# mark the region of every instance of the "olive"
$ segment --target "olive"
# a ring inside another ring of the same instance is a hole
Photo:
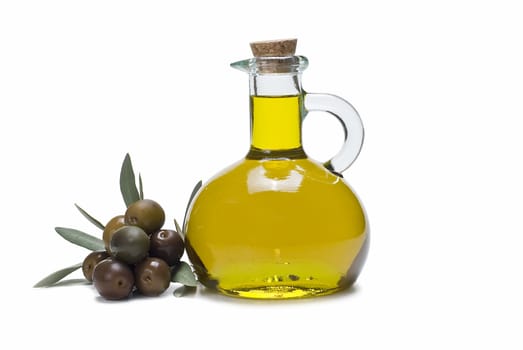
[[[156,296],[164,292],[169,287],[171,280],[171,274],[170,269],[166,262],[161,259],[153,257],[148,257],[135,266],[134,275],[135,273],[135,283],[138,291],[145,296]]]
[[[105,227],[103,231],[103,240],[105,245],[105,249],[109,252],[110,252],[110,243],[112,236],[116,230],[125,225],[125,216],[123,215],[119,215],[114,217],[105,225]]]
[[[134,226],[123,226],[115,231],[110,242],[110,250],[112,257],[129,264],[134,264],[145,258],[148,254],[150,245],[149,236],[140,227]]]
[[[170,267],[178,263],[184,252],[184,242],[181,235],[177,231],[171,230],[160,230],[150,236],[150,246],[149,255],[155,257],[162,258]]]
[[[103,298],[111,300],[119,300],[128,297],[133,289],[134,285],[134,276],[132,270],[127,264],[112,258],[107,258],[96,265],[93,272],[93,283],[98,292]]]
[[[93,282],[93,271],[96,265],[101,261],[109,257],[109,254],[105,251],[94,251],[89,254],[86,257],[83,262],[82,266],[82,270],[85,277],[89,282]]]
[[[161,206],[155,201],[147,199],[139,200],[131,204],[127,209],[125,215],[125,221],[128,225],[132,225],[140,227],[149,235],[161,229],[165,221],[165,213]]]

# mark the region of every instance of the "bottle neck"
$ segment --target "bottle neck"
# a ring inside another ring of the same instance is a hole
[[[301,78],[299,72],[290,74],[250,74],[250,103],[251,125],[251,147],[247,158],[253,159],[274,158],[306,158],[301,141],[301,131],[303,104],[303,92],[301,86]]]

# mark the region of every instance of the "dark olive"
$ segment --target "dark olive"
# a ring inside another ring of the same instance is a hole
[[[161,259],[152,257],[148,257],[135,266],[134,275],[135,273],[135,283],[138,291],[142,294],[148,296],[156,296],[164,292],[169,287],[171,280],[171,274],[170,269],[166,262]]]
[[[133,264],[137,263],[143,259],[148,255],[150,245],[149,236],[140,227],[134,226],[123,226],[115,231],[110,242],[110,251],[112,256],[117,259],[129,264]]]
[[[110,252],[110,243],[112,236],[116,230],[125,225],[125,216],[123,215],[119,215],[114,217],[105,225],[105,228],[103,232],[103,240],[105,245],[105,249],[109,252]]]
[[[111,300],[117,300],[125,298],[129,296],[134,286],[134,276],[132,270],[127,264],[112,258],[107,258],[96,265],[93,272],[93,283],[98,292],[103,298]]]
[[[170,267],[178,263],[184,252],[185,247],[184,242],[181,235],[177,231],[171,230],[160,230],[150,236],[150,246],[149,255],[155,257],[162,258]]]
[[[143,199],[135,202],[128,207],[125,214],[125,221],[128,225],[132,225],[140,227],[149,235],[161,229],[165,221],[165,213],[161,206],[155,201],[147,199]]]
[[[96,265],[101,261],[109,257],[109,254],[105,251],[94,251],[89,254],[86,257],[83,262],[82,266],[82,270],[85,277],[89,282],[93,282],[93,272]]]

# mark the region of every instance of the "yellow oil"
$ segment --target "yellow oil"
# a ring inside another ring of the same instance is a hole
[[[267,98],[259,105],[257,100],[253,99],[252,148],[247,157],[218,174],[201,189],[192,204],[187,219],[187,251],[201,282],[208,287],[214,288],[227,295],[250,298],[267,299],[293,298],[329,294],[349,286],[355,281],[365,260],[368,246],[368,228],[364,211],[357,197],[342,178],[330,172],[322,165],[307,158],[301,149],[299,111],[293,113],[299,106],[299,98]],[[288,125],[288,130],[281,134],[273,133],[275,126]],[[278,106],[271,111],[271,103]],[[287,104],[286,113],[280,114]],[[260,154],[270,154],[261,158]]]
[[[270,150],[278,150],[293,149],[301,147],[301,135],[300,103],[301,96],[296,96],[275,97],[267,96],[251,96],[252,126],[252,142],[253,146],[259,149]]]

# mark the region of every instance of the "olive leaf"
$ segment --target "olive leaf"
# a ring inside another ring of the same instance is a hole
[[[173,291],[173,295],[176,297],[181,297],[188,294],[192,294],[196,292],[196,287],[186,286],[184,285],[178,288],[177,288]]]
[[[106,229],[105,228],[103,224],[90,215],[88,213],[75,203],[75,206],[85,218],[97,227],[101,229],[102,230]]]
[[[176,219],[174,219],[174,223],[175,225],[176,231],[182,235],[183,236],[185,236],[185,234],[182,229],[179,225]]]
[[[139,174],[139,197],[142,201],[144,199],[143,188],[143,184],[141,174]]]
[[[140,195],[136,186],[135,176],[131,161],[130,155],[127,153],[122,164],[120,175],[120,188],[126,207],[139,200],[140,199]]]
[[[188,212],[191,204],[195,196],[202,186],[202,180],[200,180],[195,186],[193,189],[188,202],[185,212],[183,224],[183,226],[184,230],[186,226],[185,225],[187,217]],[[185,235],[185,232],[180,232],[184,235]]]
[[[47,276],[41,280],[33,286],[34,288],[47,287],[54,285],[68,275],[82,267],[82,263],[77,263],[77,264],[64,268],[53,273]]]
[[[173,282],[181,283],[186,286],[192,287],[196,287],[198,284],[190,265],[182,261],[172,269],[171,280]]]
[[[78,230],[69,228],[59,227],[55,227],[55,231],[61,236],[68,241],[72,243],[93,251],[99,250],[103,250],[105,247],[103,240],[100,239]]]

